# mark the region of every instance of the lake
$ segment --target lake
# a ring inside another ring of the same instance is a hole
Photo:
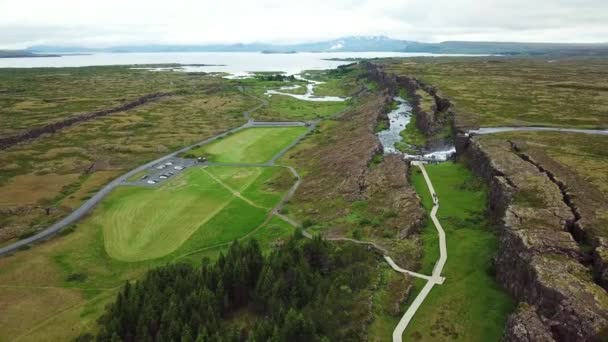
[[[225,72],[233,74],[240,74],[253,71],[281,71],[290,74],[297,74],[304,70],[319,70],[335,68],[340,65],[351,63],[347,61],[329,61],[324,59],[338,58],[422,57],[445,56],[464,56],[462,55],[438,55],[426,53],[372,52],[303,53],[291,54],[265,54],[254,52],[247,53],[233,52],[160,52],[156,53],[102,53],[86,55],[72,55],[57,57],[16,58],[0,58],[0,68],[64,67],[100,66],[107,65],[160,64],[172,63],[187,64],[213,64],[219,66],[205,66],[201,67],[195,66],[187,67],[187,71]]]

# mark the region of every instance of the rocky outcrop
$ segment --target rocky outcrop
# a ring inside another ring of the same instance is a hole
[[[112,108],[86,113],[75,115],[63,120],[27,130],[15,135],[4,137],[0,137],[0,150],[10,147],[19,143],[38,138],[44,134],[53,133],[61,129],[71,126],[75,124],[111,114],[124,111],[130,110],[150,102],[155,101],[171,95],[168,93],[154,93],[146,95]]]
[[[458,153],[467,161],[474,172],[487,180],[490,186],[490,210],[499,227],[500,243],[495,262],[497,278],[514,297],[529,306],[519,310],[510,317],[505,336],[506,341],[552,341],[601,341],[608,326],[608,293],[596,283],[588,266],[589,256],[576,240],[570,228],[578,216],[564,196],[562,187],[534,162],[524,156],[507,141],[489,136],[468,136],[460,134],[456,143]]]
[[[556,341],[552,337],[551,333],[543,323],[541,319],[537,314],[535,308],[525,304],[518,306],[517,311],[510,316],[507,322],[503,342],[552,342]]]
[[[573,221],[569,222],[568,229],[578,243],[592,248],[587,257],[586,263],[593,264],[594,276],[599,284],[608,290],[608,240],[606,236],[606,222],[602,219],[601,214],[608,206],[608,197],[596,188],[583,179],[572,170],[548,157],[543,151],[531,147],[524,141],[510,141],[513,149],[520,157],[536,166],[540,172],[545,173],[548,178],[559,187],[562,194],[564,203],[570,208],[574,217]]]
[[[374,82],[378,85],[380,89],[387,92],[391,96],[397,96],[399,93],[399,87],[400,85],[397,76],[393,74],[387,73],[383,70],[381,66],[365,61],[361,62],[362,67],[366,72],[364,77]]]

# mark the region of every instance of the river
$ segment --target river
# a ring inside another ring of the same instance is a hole
[[[394,97],[393,100],[398,103],[398,106],[387,114],[389,119],[389,127],[377,133],[385,154],[401,154],[407,159],[414,160],[437,161],[444,161],[449,159],[456,152],[455,147],[451,146],[437,150],[419,154],[410,154],[401,152],[397,148],[397,144],[402,143],[403,139],[400,133],[411,123],[412,112],[412,108],[408,101],[400,97]]]
[[[295,75],[296,78],[304,81],[308,82],[306,87],[307,89],[305,94],[295,94],[284,92],[279,91],[282,90],[291,90],[298,89],[301,85],[294,85],[281,87],[278,91],[270,89],[265,92],[266,96],[279,95],[289,96],[300,100],[318,102],[342,102],[350,99],[346,97],[330,96],[318,96],[314,95],[314,87],[321,84],[326,82],[312,80],[303,78],[301,75]]]

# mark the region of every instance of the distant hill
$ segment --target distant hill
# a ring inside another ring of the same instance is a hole
[[[35,57],[55,57],[59,55],[47,54],[40,54],[22,50],[0,50],[0,58],[14,58]]]
[[[532,55],[575,55],[608,56],[608,43],[602,44],[533,43],[505,42],[489,42],[449,41],[438,43],[426,43],[413,41],[394,39],[384,36],[352,36],[328,41],[284,45],[261,43],[237,44],[176,45],[149,44],[145,45],[128,45],[103,48],[88,48],[76,46],[52,46],[42,45],[29,47],[26,51],[32,53],[81,53],[112,52],[116,53],[139,52],[256,52],[279,53],[316,52],[420,52],[446,54],[495,54],[527,56]]]

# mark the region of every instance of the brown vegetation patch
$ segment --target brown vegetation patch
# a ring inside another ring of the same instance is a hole
[[[20,175],[15,177],[9,182],[0,188],[1,197],[0,198],[0,207],[7,207],[22,206],[36,204],[45,199],[51,199],[66,186],[72,183],[78,179],[78,174],[63,174],[62,175],[56,174],[34,175],[36,174]]]

